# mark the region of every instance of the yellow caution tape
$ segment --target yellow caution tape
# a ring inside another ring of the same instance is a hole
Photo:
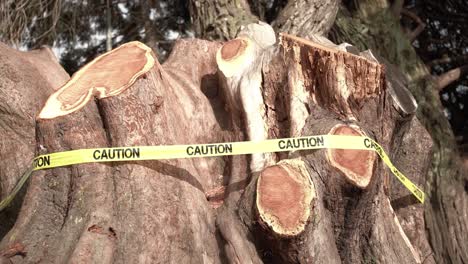
[[[390,159],[381,146],[373,140],[367,137],[335,135],[317,135],[304,137],[265,140],[261,141],[232,142],[208,144],[174,145],[166,146],[144,146],[83,149],[53,153],[39,156],[34,159],[33,164],[34,170],[38,170],[58,167],[76,164],[96,162],[148,160],[205,157],[210,157],[230,155],[237,155],[270,152],[295,151],[297,150],[320,149],[329,148],[340,149],[374,150],[397,178],[401,181],[406,188],[410,190],[417,199],[424,204],[425,195],[419,188],[406,177],[391,163]]]
[[[0,213],[4,209],[12,202],[16,195],[20,190],[24,184],[29,178],[32,173],[33,169],[32,167],[29,167],[23,174],[18,182],[9,195],[4,198],[4,199],[0,201]]]

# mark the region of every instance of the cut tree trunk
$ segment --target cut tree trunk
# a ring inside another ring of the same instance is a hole
[[[336,19],[332,34],[334,41],[342,42],[346,41],[352,43],[361,49],[369,49],[383,57],[398,67],[397,70],[408,79],[408,88],[414,96],[419,105],[417,112],[417,117],[430,134],[434,144],[434,150],[430,162],[430,167],[425,181],[427,188],[428,201],[425,205],[424,216],[430,244],[434,252],[434,258],[437,263],[468,263],[468,205],[468,194],[467,190],[468,176],[468,170],[464,167],[449,123],[443,112],[438,89],[427,67],[418,55],[401,28],[399,19],[394,16],[389,5],[390,1],[373,1],[365,0],[357,2],[348,2],[347,7],[342,5]]]
[[[393,202],[410,193],[394,183],[390,172],[374,152],[364,150],[322,149],[311,151],[155,161],[114,162],[82,164],[50,169],[33,176],[16,224],[0,243],[0,257],[16,263],[46,262],[51,263],[374,263],[421,263],[427,241],[420,222],[415,228],[402,226],[392,206],[397,203],[402,215],[411,216],[407,206],[415,206],[416,198],[408,197],[409,203]],[[388,154],[406,153],[405,144],[428,134],[414,121],[415,105],[411,108],[412,96],[401,87],[392,87],[386,79],[384,67],[366,54],[362,56],[346,52],[349,46],[337,46],[326,40],[327,46],[283,33],[278,45],[272,28],[263,23],[244,26],[236,38],[223,44],[199,40],[179,41],[167,61],[161,66],[149,48],[138,42],[128,43],[95,59],[74,75],[68,83],[51,95],[38,115],[36,122],[37,154],[87,148],[225,142],[323,134],[368,136],[379,142]],[[425,168],[421,166],[410,171],[409,178],[420,184]],[[414,159],[425,161],[430,150],[429,145],[412,154]],[[394,164],[408,167],[408,159],[402,158]]]
[[[20,52],[0,43],[0,161],[0,200],[5,199],[12,191],[22,174],[27,171],[35,152],[35,117],[50,94],[61,86],[68,80],[69,76],[58,63],[51,50],[45,47],[38,50],[27,52]],[[0,237],[4,236],[13,225],[19,210],[25,192],[21,192],[10,204],[8,208],[0,212]]]
[[[285,263],[341,263],[373,263],[421,263],[421,257],[404,232],[391,206],[386,189],[390,188],[388,170],[376,159],[376,155],[367,151],[341,150],[322,150],[289,155],[290,158],[303,156],[299,160],[289,159],[265,168],[254,176],[241,199],[239,213],[246,230],[254,234],[252,240],[262,254],[263,260]],[[401,114],[409,121],[413,117],[415,107],[408,113],[399,114],[406,101],[414,102],[409,92],[388,94],[383,69],[379,64],[342,51],[287,35],[282,35],[280,52],[269,51],[275,56],[282,56],[288,78],[286,89],[274,92],[280,99],[285,92],[289,97],[301,99],[287,101],[289,132],[291,136],[327,134],[362,135],[372,136],[386,149],[391,151],[391,140],[400,130]],[[272,73],[263,70],[262,75],[267,81],[271,73],[275,79],[278,72]],[[284,111],[284,104],[274,104],[276,111]],[[267,68],[274,68],[272,59],[264,62]],[[419,154],[426,157],[430,147]],[[263,87],[264,94],[270,93],[269,87]],[[254,119],[254,114],[246,114],[247,119]],[[239,252],[246,252],[245,248],[239,248]],[[256,67],[243,66],[251,70]],[[249,76],[255,75],[249,71]]]

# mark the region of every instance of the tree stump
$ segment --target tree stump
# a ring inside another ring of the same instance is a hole
[[[284,153],[268,153],[238,156],[151,161],[92,163],[55,168],[33,175],[16,224],[0,242],[0,250],[11,262],[87,263],[421,263],[428,246],[423,230],[425,221],[419,218],[417,225],[401,225],[400,220],[410,217],[407,206],[415,206],[416,199],[409,196],[405,203],[398,199],[411,193],[401,188],[375,152],[366,150],[322,149]],[[422,148],[412,157],[405,156],[408,142],[427,134],[415,121],[411,95],[404,92],[405,87],[393,88],[385,67],[368,54],[361,56],[347,52],[349,45],[322,44],[284,34],[277,43],[273,30],[267,24],[259,23],[244,27],[236,39],[221,43],[198,40],[183,40],[178,42],[168,60],[161,66],[149,48],[138,42],[128,43],[95,59],[72,76],[68,83],[51,95],[38,115],[36,122],[36,154],[87,148],[210,143],[326,134],[367,136],[377,141],[394,159],[396,167],[408,168],[409,159],[426,160],[431,147]],[[424,176],[424,167],[417,167],[406,176],[420,184]],[[22,248],[13,255],[10,248]],[[106,157],[119,154],[109,152]]]

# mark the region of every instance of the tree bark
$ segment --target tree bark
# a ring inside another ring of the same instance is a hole
[[[4,248],[19,240],[26,250],[26,257],[14,256],[13,261],[61,263],[70,261],[103,263],[140,261],[149,262],[219,263],[219,253],[217,245],[213,212],[205,197],[204,191],[222,184],[226,163],[223,158],[189,160],[175,160],[164,162],[142,162],[118,164],[86,164],[49,170],[41,177],[34,175],[18,220],[15,226],[2,241],[0,248]],[[215,52],[219,44],[201,41],[183,42],[178,43],[172,57],[168,59],[164,69],[157,63],[119,96],[102,98],[96,105],[93,99],[68,114],[50,119],[50,102],[57,100],[65,104],[81,93],[82,86],[88,89],[99,85],[112,95],[113,88],[119,88],[127,73],[115,70],[132,71],[126,59],[137,47],[117,50],[105,56],[84,68],[63,88],[50,98],[37,121],[37,142],[48,152],[91,147],[139,145],[180,144],[230,141],[229,132],[224,132],[217,118],[223,119],[223,110],[217,98]],[[188,49],[193,56],[188,60],[199,64],[186,64]],[[179,133],[190,128],[197,128],[191,133]],[[45,152],[38,148],[39,153]]]
[[[254,175],[239,202],[239,216],[242,222],[232,219],[235,214],[229,214],[230,220],[223,220],[223,224],[236,222],[237,230],[249,230],[253,235],[248,245],[233,243],[234,252],[246,252],[249,244],[254,243],[263,261],[283,263],[354,263],[365,262],[392,263],[421,263],[420,250],[415,248],[406,236],[385,192],[388,174],[381,164],[375,165],[375,154],[357,151],[340,151],[324,151],[290,154],[289,158],[305,156],[301,159],[288,159],[271,166],[262,162],[254,168],[265,168]],[[280,80],[279,91],[273,91],[269,85],[263,86],[261,99],[273,94],[281,99],[285,94],[292,99],[300,94],[305,113],[301,112],[300,102],[293,100],[278,101],[269,99],[273,104],[265,108],[279,110],[288,109],[286,117],[289,128],[279,134],[293,135],[338,134],[372,135],[388,149],[393,147],[398,134],[402,135],[415,112],[412,95],[395,87],[388,95],[380,65],[341,51],[339,47],[328,47],[283,34],[279,53],[265,48],[262,55],[257,54],[253,60],[234,63],[250,70],[240,72],[243,76],[257,76],[260,69],[264,84],[270,84],[269,78]],[[256,119],[254,114],[243,108],[244,118],[271,125],[268,114]],[[247,82],[232,82],[228,80],[226,86],[231,90],[237,87],[250,91],[256,87]],[[232,57],[243,58],[245,52],[253,56],[245,47]],[[221,71],[233,79],[236,73],[226,70],[222,66]],[[238,40],[248,42],[242,31]],[[420,153],[421,157],[426,157],[430,147]],[[255,101],[252,95],[244,97],[250,102]],[[427,243],[427,238],[423,235],[417,239]],[[262,61],[265,67],[252,66]],[[223,209],[228,211],[229,205],[224,204]],[[277,75],[286,75],[287,81]],[[280,131],[282,126],[272,125]],[[232,41],[222,47],[232,46]],[[343,156],[355,161],[350,163]],[[250,39],[255,39],[255,34],[251,34]],[[221,66],[229,62],[221,61]],[[270,69],[283,69],[274,72]],[[415,174],[413,180],[421,175]],[[284,58],[279,61],[275,56]],[[298,127],[292,130],[292,124]],[[270,138],[276,134],[267,134]],[[424,230],[419,227],[412,230]],[[256,262],[259,256],[254,254]],[[237,212],[235,207],[230,210]],[[234,257],[231,262],[239,259]]]
[[[227,40],[235,38],[241,26],[256,22],[259,20],[251,11],[247,0],[210,0],[206,1],[196,0],[190,0],[189,5],[190,13],[195,32],[198,37],[211,40]]]
[[[0,43],[0,117],[0,151],[1,155],[0,164],[0,200],[4,199],[11,193],[22,174],[26,172],[34,155],[35,141],[35,116],[49,95],[67,81],[68,75],[61,67],[50,49],[45,47],[39,50],[27,52],[19,52]],[[13,225],[21,205],[24,191],[11,202],[6,210],[0,212],[0,237],[4,236]]]
[[[285,32],[309,39],[314,35],[326,35],[332,26],[339,8],[339,1],[331,0],[333,1],[311,0],[294,0],[288,1],[287,5],[282,9],[278,16],[274,21],[273,26],[280,32]]]
[[[452,69],[438,76],[435,76],[434,79],[435,84],[438,91],[440,91],[454,82],[458,80],[464,76],[468,73],[468,65],[463,65],[463,66]]]
[[[422,210],[411,196],[405,204],[398,199],[409,194],[407,190],[394,188],[393,177],[375,153],[367,150],[321,149],[322,150],[206,158],[148,161],[93,163],[54,168],[33,176],[16,224],[0,242],[0,259],[20,263],[40,262],[55,263],[73,262],[110,263],[145,262],[152,263],[421,263],[429,243],[424,235],[425,222],[421,220]],[[168,61],[160,65],[151,50],[142,43],[131,42],[97,58],[84,67],[48,98],[36,121],[36,154],[86,148],[207,143],[304,136],[321,134],[367,136],[374,139],[395,158],[395,165],[409,167],[407,156],[406,143],[425,139],[411,158],[420,162],[407,176],[413,181],[422,183],[430,148],[427,133],[414,119],[416,105],[397,75],[385,75],[385,69],[371,52],[360,53],[348,44],[337,46],[322,37],[311,36],[314,41],[282,33],[278,42],[272,28],[262,22],[241,27],[238,37],[223,44],[200,40],[178,41]],[[402,225],[413,209],[418,213],[416,222]]]
[[[409,80],[408,87],[419,105],[417,115],[434,140],[434,152],[431,162],[431,166],[426,183],[430,199],[425,208],[425,219],[431,244],[434,251],[437,263],[468,263],[468,244],[464,241],[468,241],[466,229],[468,222],[467,212],[468,194],[465,187],[468,180],[467,172],[463,168],[450,126],[442,111],[442,107],[439,99],[437,86],[431,78],[427,68],[418,56],[400,28],[399,21],[391,13],[387,2],[383,1],[378,5],[373,1],[361,1],[358,6],[342,7],[338,15],[331,35],[336,42],[347,41],[354,44],[360,49],[371,49],[397,66]]]

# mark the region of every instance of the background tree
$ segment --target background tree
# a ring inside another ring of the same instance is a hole
[[[466,244],[458,242],[466,239],[463,230],[468,220],[460,215],[466,210],[466,185],[467,179],[466,170],[460,162],[460,158],[452,132],[443,112],[438,95],[441,88],[430,73],[427,67],[417,54],[411,44],[413,40],[407,37],[401,29],[399,20],[402,8],[394,5],[401,5],[402,1],[395,1],[393,7],[385,1],[376,2],[366,1],[360,1],[358,5],[350,2],[343,6],[335,24],[333,35],[335,40],[347,40],[361,48],[369,48],[375,51],[399,67],[409,80],[409,88],[419,103],[418,116],[430,133],[436,144],[432,168],[428,182],[431,192],[432,207],[426,207],[426,221],[430,227],[429,231],[433,248],[438,255],[438,259],[442,259],[442,256],[454,263],[466,261],[464,253],[458,254],[456,248],[465,250]],[[363,30],[368,34],[355,34]],[[441,215],[440,208],[445,212]],[[448,229],[460,231],[451,232]]]

